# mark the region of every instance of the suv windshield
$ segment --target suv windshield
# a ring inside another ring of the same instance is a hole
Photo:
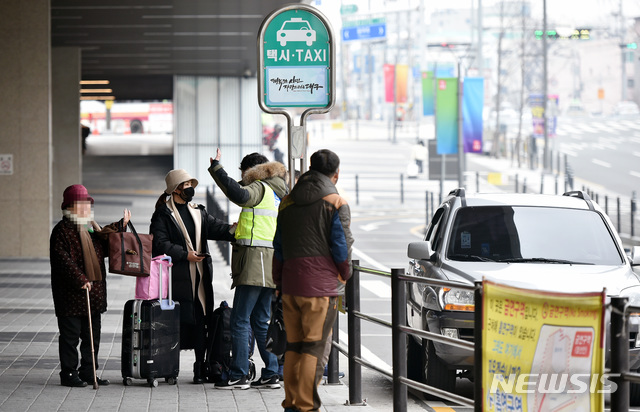
[[[449,241],[447,258],[452,260],[467,261],[484,261],[611,265],[619,265],[623,263],[621,256],[603,218],[595,211],[544,207],[483,206],[461,208],[457,212]]]

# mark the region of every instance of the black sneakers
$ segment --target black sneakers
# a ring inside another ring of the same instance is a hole
[[[267,379],[263,379],[262,377],[259,379],[255,381],[251,382],[251,388],[255,388],[259,389],[261,388],[278,389],[282,387],[279,383],[279,376],[277,375],[273,375],[273,376]]]
[[[70,372],[64,373],[65,372],[60,372],[61,385],[69,387],[86,387],[87,383],[80,379],[77,373]]]
[[[250,385],[245,375],[241,378],[236,380],[227,379],[220,382],[215,383],[214,387],[217,389],[240,389],[242,390],[249,389]]]

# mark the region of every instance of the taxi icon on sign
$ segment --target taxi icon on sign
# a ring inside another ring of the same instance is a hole
[[[280,30],[277,31],[277,40],[281,46],[285,46],[289,42],[306,42],[306,46],[310,46],[316,41],[316,31],[312,29],[308,21],[304,20],[301,18],[292,18],[284,22]]]

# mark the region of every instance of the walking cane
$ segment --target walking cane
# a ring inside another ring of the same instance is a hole
[[[95,356],[94,349],[94,345],[91,314],[90,301],[89,289],[87,287],[86,289],[87,307],[89,322],[90,339],[91,347],[92,362],[93,370],[93,376],[94,380],[93,385],[93,389],[98,389],[97,377],[96,372]]]

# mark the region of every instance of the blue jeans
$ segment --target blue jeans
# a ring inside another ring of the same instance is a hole
[[[267,330],[270,319],[271,302],[274,289],[257,286],[240,285],[235,288],[233,304],[230,321],[232,330],[232,361],[229,376],[229,380],[237,380],[249,373],[249,325],[253,330],[260,355],[265,365],[261,372],[261,377],[267,379],[278,374],[278,364],[277,357],[266,349]]]

